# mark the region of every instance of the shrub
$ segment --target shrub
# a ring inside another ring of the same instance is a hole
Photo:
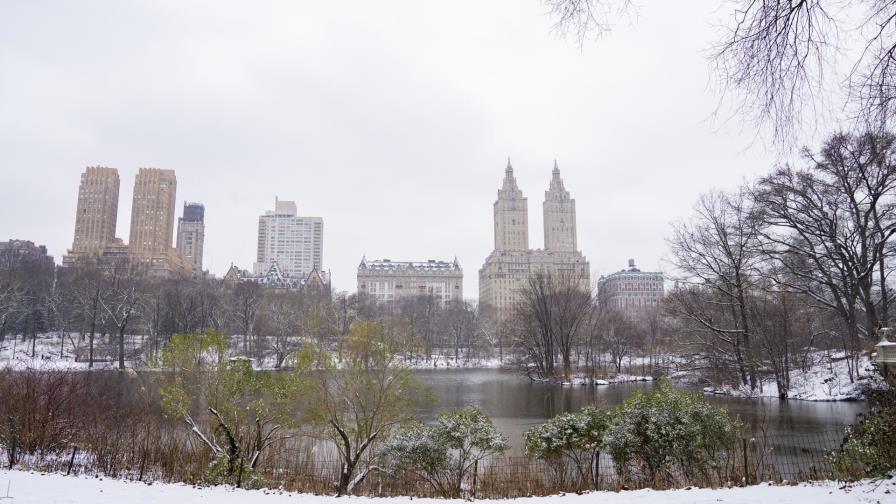
[[[385,333],[381,324],[374,322],[358,322],[352,326],[342,343],[340,352],[333,352],[325,342],[307,343],[294,360],[294,375],[304,393],[305,413],[319,432],[334,443],[341,466],[335,488],[338,495],[350,494],[375,470],[381,469],[375,457],[371,457],[369,451],[383,439],[387,439],[398,426],[413,420],[416,411],[429,397],[428,391],[406,364],[399,353],[401,346],[393,335]]]
[[[67,449],[71,441],[78,434],[78,399],[85,389],[85,376],[67,371],[49,371],[30,369],[18,372],[9,370],[0,371],[0,445],[5,453],[6,462],[10,468],[18,463],[24,455],[33,455],[41,458],[58,454]]]
[[[490,456],[504,453],[509,447],[506,436],[495,427],[491,419],[477,407],[469,407],[440,414],[432,426],[416,422],[399,430],[385,445],[384,452],[391,457],[391,469],[394,473],[408,471],[422,478],[444,497],[463,497],[464,485],[478,461]]]
[[[166,382],[159,390],[162,406],[169,415],[182,418],[198,441],[211,452],[213,459],[205,477],[206,482],[213,484],[227,483],[239,486],[254,482],[252,475],[263,452],[278,440],[285,426],[285,406],[295,396],[296,390],[282,373],[255,373],[248,359],[225,357],[229,339],[212,331],[203,334],[189,335],[176,334],[161,355],[161,364],[171,372],[164,376]]]
[[[603,446],[603,437],[611,419],[610,411],[592,405],[574,413],[564,413],[539,426],[533,428],[524,433],[524,445],[526,453],[539,459],[555,463],[554,467],[563,475],[565,467],[564,462],[568,460],[572,462],[583,482],[589,482],[595,489],[598,482],[598,467],[600,452]]]
[[[896,468],[896,392],[892,391],[880,392],[878,397],[872,398],[874,406],[870,412],[860,415],[857,424],[847,427],[841,447],[830,455],[831,461],[835,470],[841,478],[851,480],[867,477],[881,477],[887,475]]]
[[[723,458],[740,433],[740,423],[731,417],[727,410],[712,405],[697,393],[675,389],[668,380],[663,380],[658,387],[650,391],[637,391],[618,407],[604,437],[604,444],[613,458],[618,472],[625,477],[645,477],[653,483],[674,481],[676,471],[689,480],[697,475],[709,478],[712,474],[719,475]]]

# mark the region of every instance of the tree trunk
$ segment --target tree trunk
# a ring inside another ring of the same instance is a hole
[[[124,323],[119,329],[118,342],[118,364],[119,370],[125,370],[124,359],[124,351],[125,327]]]
[[[881,293],[881,307],[879,320],[882,327],[889,327],[889,318],[888,303],[889,299],[886,282],[886,275],[884,254],[881,254],[879,260],[879,277]]]
[[[95,325],[95,321],[91,326],[89,337],[89,344],[88,365],[88,369],[93,368],[94,352]]]

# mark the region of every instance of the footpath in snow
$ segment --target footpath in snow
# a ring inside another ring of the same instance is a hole
[[[397,504],[404,503],[433,504],[461,504],[462,500],[412,499],[408,497],[380,498],[318,496],[268,490],[245,490],[222,487],[199,488],[181,484],[148,484],[108,479],[79,477],[18,471],[0,471],[0,503],[54,504],[83,503],[98,504],[143,504],[166,503],[189,504],[295,504],[338,504],[348,502],[363,504]],[[675,490],[664,491],[642,490],[616,493],[601,492],[578,495],[573,494],[499,501],[503,503],[534,504],[631,504],[682,504],[686,503],[709,504],[725,503],[732,504],[762,503],[767,504],[896,503],[896,478],[881,481],[866,481],[852,485],[829,482],[784,486],[763,484],[744,488]]]

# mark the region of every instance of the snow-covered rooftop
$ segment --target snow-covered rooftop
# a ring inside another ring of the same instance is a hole
[[[358,269],[367,269],[385,271],[412,270],[429,271],[450,271],[461,269],[456,259],[453,261],[444,261],[431,259],[426,261],[393,261],[389,259],[368,260],[364,257]]]

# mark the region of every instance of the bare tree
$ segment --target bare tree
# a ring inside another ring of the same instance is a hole
[[[589,37],[597,38],[611,31],[615,20],[633,12],[635,8],[634,2],[630,0],[543,0],[555,21],[554,32],[564,37],[568,36],[574,38],[581,47]]]
[[[21,310],[24,299],[24,291],[17,280],[7,278],[5,274],[0,280],[0,346],[3,343],[8,325],[15,314]]]
[[[674,225],[673,236],[669,241],[675,266],[680,272],[678,283],[692,288],[683,290],[673,297],[673,309],[680,315],[687,317],[719,342],[729,348],[742,383],[754,390],[758,385],[753,344],[753,331],[749,314],[749,298],[762,259],[759,253],[760,230],[752,217],[748,194],[744,188],[731,195],[714,192],[702,196],[696,207],[697,219],[692,223],[681,223]],[[718,349],[721,355],[728,354],[728,349]]]
[[[455,362],[460,362],[460,350],[463,348],[467,349],[467,354],[466,358],[469,358],[469,352],[474,341],[472,341],[476,331],[476,315],[472,308],[467,302],[460,301],[450,303],[441,313],[440,323],[449,339],[453,351]]]
[[[108,295],[99,298],[99,302],[116,330],[118,351],[118,370],[125,370],[125,341],[127,328],[137,312],[141,301],[141,291],[138,287],[138,280],[130,275],[129,269],[125,269],[115,273],[110,283],[110,289]]]
[[[879,131],[893,124],[896,100],[896,0],[860,0],[852,2],[837,0],[719,0],[720,8],[729,16],[720,28],[717,39],[710,43],[709,61],[714,71],[722,98],[730,97],[735,100],[738,115],[747,122],[770,128],[771,138],[780,148],[792,147],[806,127],[814,128],[837,109],[845,109],[860,127]],[[613,21],[633,10],[631,2],[619,0],[545,0],[546,5],[555,22],[554,31],[573,38],[581,45],[591,34],[598,36],[608,32]],[[842,67],[837,57],[843,54],[854,55],[848,66]],[[851,32],[856,37],[840,37],[843,32]]]
[[[301,310],[299,297],[295,292],[273,292],[266,296],[263,311],[266,330],[273,336],[274,368],[280,368],[286,360],[289,355],[297,351],[300,345],[299,337]]]
[[[764,251],[786,275],[776,279],[784,288],[806,295],[816,303],[838,314],[845,330],[844,349],[855,358],[849,374],[857,372],[857,359],[862,337],[872,335],[880,325],[880,319],[889,319],[886,282],[888,242],[896,231],[892,195],[896,180],[896,167],[894,163],[894,138],[890,135],[881,136],[872,134],[857,136],[837,134],[828,141],[817,156],[807,152],[808,168],[800,170],[784,167],[761,179],[754,194],[760,216],[767,225],[762,232]],[[885,312],[882,318],[878,314],[880,309]]]
[[[638,340],[638,332],[634,323],[617,310],[609,309],[601,321],[600,327],[603,334],[602,338],[604,342],[611,361],[617,373],[622,373],[622,365],[625,358],[630,356]]]
[[[102,327],[105,315],[102,305],[102,299],[109,294],[106,279],[104,274],[93,261],[85,259],[78,262],[69,273],[71,277],[71,282],[76,310],[80,315],[81,334],[87,333],[88,339],[88,368],[92,368],[94,362],[95,338],[97,329]]]
[[[569,379],[572,374],[572,353],[577,343],[578,337],[584,333],[584,327],[593,308],[591,293],[584,287],[581,276],[575,271],[557,271],[552,273],[542,272],[530,276],[526,285],[520,292],[520,300],[514,311],[518,343],[528,356],[527,363],[538,376],[545,378],[557,376],[556,362],[559,357],[562,367],[562,378]]]
[[[242,334],[243,348],[244,354],[248,355],[250,351],[249,344],[255,334],[255,325],[262,301],[262,288],[259,284],[252,282],[243,282],[234,286],[230,294],[228,307],[230,314],[236,325]]]
[[[761,125],[770,125],[772,136],[784,145],[791,145],[805,120],[814,124],[821,111],[817,109],[820,99],[827,98],[824,87],[825,72],[833,63],[838,27],[831,2],[820,0],[739,0],[734,3],[733,21],[724,28],[711,58],[724,93],[734,91],[739,99],[739,109],[743,116]]]

